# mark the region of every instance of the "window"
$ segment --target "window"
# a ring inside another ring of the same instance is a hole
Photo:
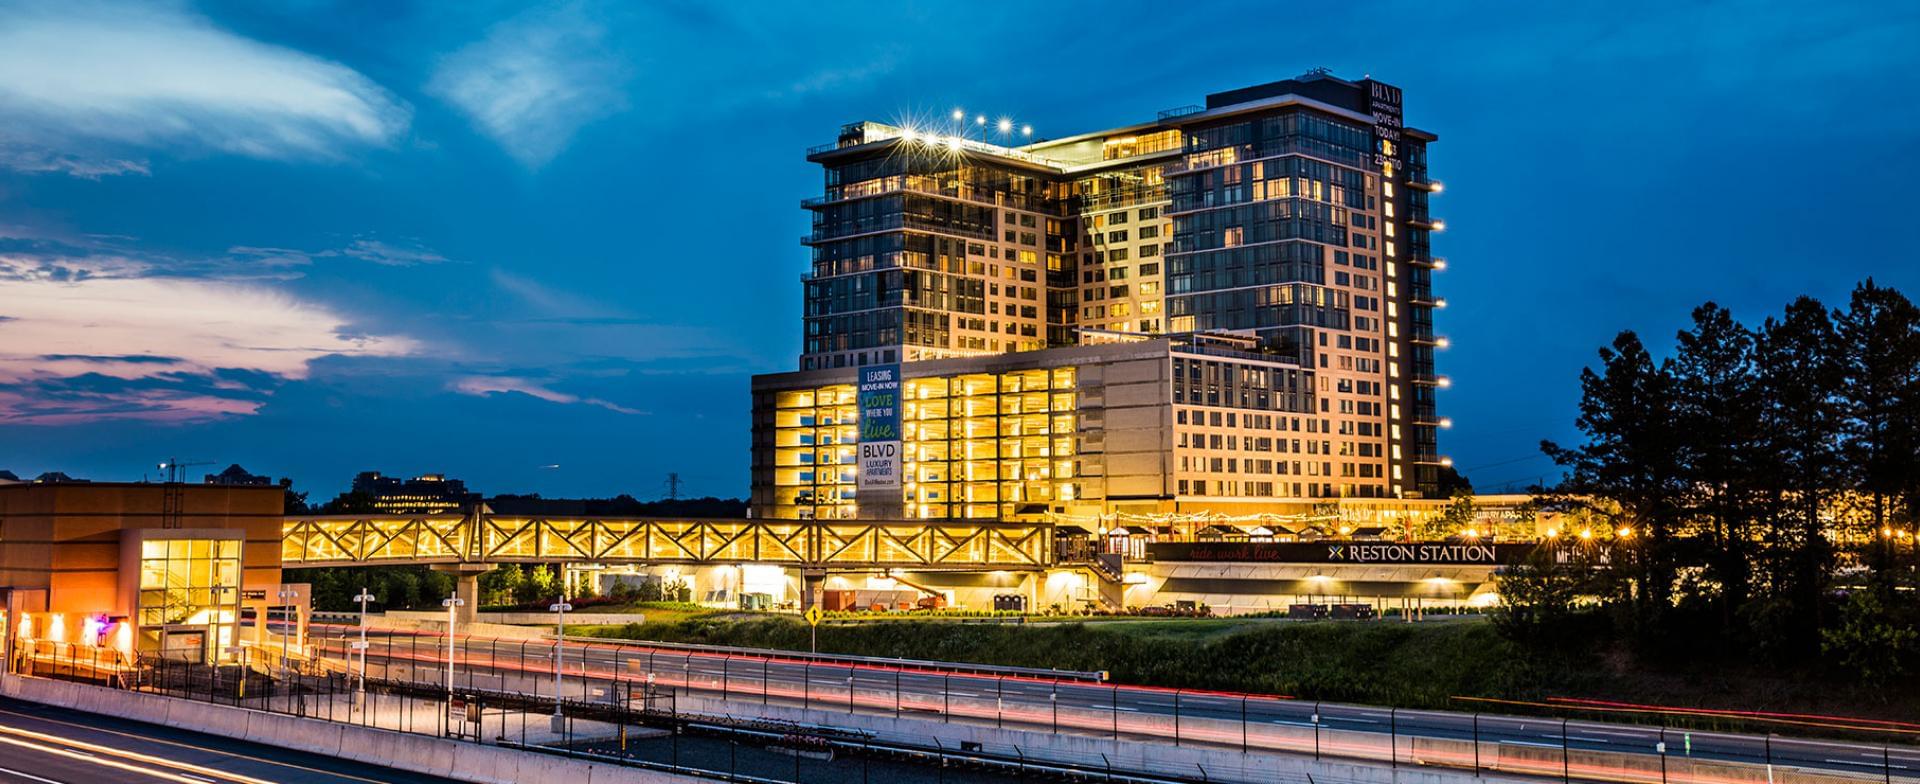
[[[143,541],[136,612],[141,635],[138,647],[144,651],[160,651],[164,645],[177,645],[182,634],[163,638],[163,627],[199,627],[190,633],[201,648],[172,650],[172,654],[204,662],[218,657],[219,652],[235,643],[232,627],[236,619],[241,575],[240,564],[241,541],[234,539],[151,539]]]

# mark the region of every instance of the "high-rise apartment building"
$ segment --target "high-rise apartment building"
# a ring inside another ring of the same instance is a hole
[[[1118,342],[1168,340],[1166,497],[1239,503],[1254,499],[1433,497],[1439,478],[1435,389],[1447,383],[1435,370],[1433,273],[1444,264],[1432,255],[1428,197],[1440,187],[1427,175],[1426,146],[1438,137],[1402,124],[1400,89],[1369,79],[1353,82],[1315,71],[1302,77],[1209,95],[1204,105],[1161,111],[1151,122],[1021,145],[1011,124],[960,114],[925,124],[860,122],[845,126],[836,142],[808,153],[825,171],[825,193],[802,204],[813,213],[801,371],[820,381],[845,368],[988,356]],[[992,361],[1002,375],[1017,356]]]

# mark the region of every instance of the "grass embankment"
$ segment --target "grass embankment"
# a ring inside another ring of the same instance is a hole
[[[1572,697],[1743,710],[1799,711],[1901,719],[1920,718],[1920,695],[1864,691],[1790,673],[1760,671],[1711,662],[1658,670],[1640,667],[1615,651],[1545,656],[1523,650],[1481,619],[1465,618],[1447,622],[1297,622],[1267,619],[1110,620],[1098,623],[1058,622],[994,625],[928,621],[825,623],[818,629],[821,652],[1108,672],[1119,683],[1236,691],[1415,708],[1475,709],[1455,697],[1519,700]],[[581,633],[631,639],[803,650],[809,645],[806,623],[789,617],[718,612],[616,627],[589,627]],[[1481,710],[1513,711],[1509,707],[1480,705]]]

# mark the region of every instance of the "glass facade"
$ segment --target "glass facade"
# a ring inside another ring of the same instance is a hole
[[[1072,500],[1076,494],[1076,369],[1039,368],[905,380],[902,397],[902,432],[905,455],[904,510],[911,519],[1013,520],[1042,517],[1050,504]],[[854,385],[840,384],[773,393],[773,517],[851,520],[857,515],[856,464],[857,429]]]
[[[168,656],[203,661],[217,658],[218,652],[234,644],[234,629],[237,619],[241,576],[241,542],[237,540],[192,539],[149,539],[142,542],[136,616],[139,628],[138,651],[145,653],[157,652]]]
[[[1400,89],[1368,79],[1351,82],[1316,73],[1207,96],[1206,107],[1162,114],[1153,122],[1012,148],[947,134],[964,128],[910,130],[873,123],[846,125],[837,144],[809,154],[825,172],[825,194],[802,203],[813,212],[812,267],[805,277],[804,371],[984,355],[1165,337],[1229,334],[1252,339],[1265,359],[1298,365],[1300,387],[1315,398],[1315,438],[1310,480],[1277,485],[1273,492],[1311,497],[1429,497],[1436,494],[1441,466],[1435,396],[1446,381],[1436,374],[1433,271],[1443,267],[1432,255],[1427,145],[1435,136],[1403,126]],[[941,488],[907,500],[933,517],[967,517],[988,497]],[[797,506],[849,504],[832,472],[813,471],[823,490]],[[1011,503],[998,487],[992,504]],[[1259,483],[1236,497],[1265,492]]]

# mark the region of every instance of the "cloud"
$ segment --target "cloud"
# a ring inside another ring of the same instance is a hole
[[[57,172],[84,179],[99,180],[105,177],[130,174],[149,175],[150,171],[147,162],[114,158],[91,158],[78,155],[57,153],[51,150],[0,143],[0,166],[28,173]]]
[[[410,124],[410,107],[352,68],[298,51],[245,38],[175,6],[105,2],[31,4],[0,1],[0,87],[0,165],[28,171],[56,171],[89,178],[148,172],[146,163],[123,154],[126,148],[221,152],[268,159],[337,158],[354,146],[391,144]]]
[[[519,394],[558,404],[582,404],[596,406],[624,414],[640,414],[644,412],[597,398],[583,397],[556,391],[548,387],[524,378],[504,376],[467,376],[455,380],[448,388],[459,393],[483,397],[498,394]]]
[[[8,319],[0,322],[0,423],[59,424],[106,419],[138,419],[180,422],[251,413],[284,381],[306,378],[311,361],[330,356],[396,357],[417,352],[417,343],[405,338],[356,335],[342,315],[270,288],[229,281],[128,276],[0,276],[0,301],[8,302]]]
[[[627,108],[623,87],[628,75],[627,67],[606,43],[607,27],[577,3],[526,12],[492,26],[483,38],[444,57],[427,85],[427,91],[458,107],[484,133],[525,166],[536,169],[560,154],[582,126]]]
[[[403,267],[448,262],[448,258],[418,243],[392,243],[375,239],[359,238],[342,248],[314,251],[289,248],[245,246],[235,246],[227,249],[226,254],[235,261],[255,267],[276,268],[293,268],[310,266],[316,259],[337,258],[349,258],[385,266]]]
[[[418,245],[397,245],[377,240],[360,239],[355,241],[342,251],[342,255],[386,266],[408,266],[439,263],[447,261],[446,257]]]

